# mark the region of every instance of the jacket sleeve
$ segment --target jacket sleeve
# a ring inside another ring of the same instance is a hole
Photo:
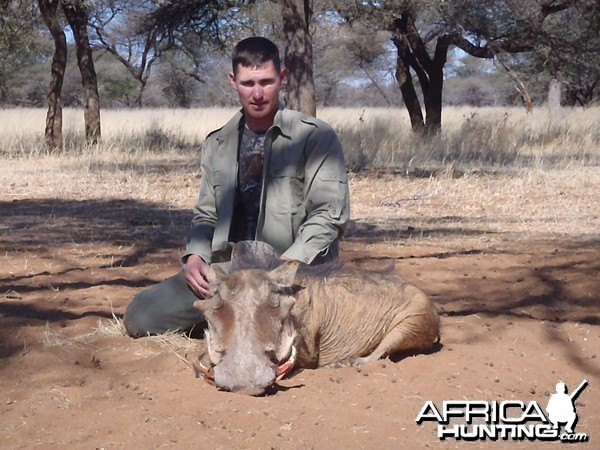
[[[294,243],[284,252],[283,256],[292,259],[296,259],[310,264],[317,256],[326,254],[331,244],[342,235],[350,216],[349,193],[347,176],[342,146],[335,132],[328,126],[317,126],[315,130],[307,140],[304,192],[304,205],[306,212],[306,220],[300,226]]]
[[[207,146],[205,145],[202,156],[201,171],[201,177],[199,197],[197,202],[193,209],[193,217],[191,225],[191,229],[188,235],[185,250],[182,256],[182,261],[185,262],[188,256],[193,254],[201,256],[206,262],[210,262],[212,253],[212,241],[217,219],[216,206],[216,200],[214,186],[213,174],[209,167],[210,155]]]

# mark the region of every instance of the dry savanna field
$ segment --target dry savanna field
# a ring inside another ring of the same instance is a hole
[[[451,438],[440,440],[435,421],[414,421],[427,400],[441,406],[444,400],[495,402],[513,401],[511,414],[522,413],[516,401],[545,407],[558,382],[565,382],[571,392],[585,379],[589,383],[574,401],[579,419],[574,432],[587,435],[588,441],[572,444],[574,448],[600,448],[600,107],[565,111],[553,118],[541,107],[529,114],[517,109],[445,109],[442,135],[428,141],[411,136],[404,110],[325,109],[318,114],[336,128],[344,144],[350,171],[352,221],[342,244],[342,259],[350,264],[395,264],[394,270],[427,292],[439,308],[442,326],[441,344],[428,354],[384,360],[357,368],[306,370],[280,382],[281,389],[271,395],[256,398],[221,392],[195,378],[189,362],[203,349],[202,337],[176,334],[133,340],[124,334],[120,318],[133,294],[180,270],[179,261],[199,183],[200,146],[207,132],[225,123],[232,110],[168,110],[102,111],[103,141],[90,147],[83,144],[83,112],[65,110],[65,150],[50,153],[43,147],[44,110],[0,110],[0,448],[252,448],[297,449],[463,447],[469,443]],[[488,439],[471,443],[470,447],[556,448],[558,441]]]

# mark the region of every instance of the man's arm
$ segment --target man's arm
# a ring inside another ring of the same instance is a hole
[[[214,182],[212,179],[212,172],[208,166],[208,155],[204,153],[201,166],[201,180],[198,200],[193,209],[193,216],[190,233],[188,234],[186,247],[181,259],[185,263],[191,254],[199,256],[206,262],[210,263],[212,252],[212,241],[217,219],[216,208],[216,201],[214,193]]]
[[[341,144],[334,131],[327,126],[323,128],[317,128],[308,139],[307,146],[307,157],[305,170],[304,202],[308,217],[300,227],[295,241],[289,249],[284,252],[283,257],[294,259],[309,263],[318,255],[326,251],[329,247],[343,232],[350,216],[349,193],[345,162]]]
[[[186,280],[191,290],[200,298],[209,298],[212,294],[207,277],[212,252],[211,247],[216,221],[216,208],[214,192],[214,182],[212,178],[212,171],[209,167],[209,157],[204,147],[201,168],[201,180],[198,200],[193,209],[193,218],[190,232],[187,239],[187,244],[182,259]]]

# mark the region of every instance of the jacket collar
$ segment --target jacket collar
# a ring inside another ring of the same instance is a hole
[[[289,119],[289,115],[285,114],[285,108],[283,104],[279,103],[278,111],[276,113],[274,118],[274,122],[272,128],[276,128],[279,130],[280,134],[289,139],[291,139],[292,131],[292,124]]]
[[[281,135],[289,139],[291,138],[292,132],[292,122],[287,114],[285,114],[285,108],[283,104],[279,103],[277,111],[274,118],[274,122],[271,129],[277,129]],[[218,140],[222,140],[231,133],[239,133],[244,124],[244,118],[243,111],[241,108],[224,126],[215,133]]]

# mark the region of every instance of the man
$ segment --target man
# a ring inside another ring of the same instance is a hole
[[[295,259],[312,265],[337,259],[339,239],[349,219],[349,194],[342,147],[334,131],[322,121],[282,107],[279,103],[279,93],[287,72],[281,66],[277,47],[267,38],[253,37],[239,42],[234,50],[229,78],[232,88],[237,91],[242,108],[225,126],[209,134],[203,146],[200,192],[183,258],[184,271],[137,295],[127,309],[123,320],[129,333],[136,336],[188,329],[204,319],[193,306],[194,300],[210,297],[212,293],[206,274],[208,264],[228,262],[232,243],[244,240],[264,241],[273,246],[283,259]]]

